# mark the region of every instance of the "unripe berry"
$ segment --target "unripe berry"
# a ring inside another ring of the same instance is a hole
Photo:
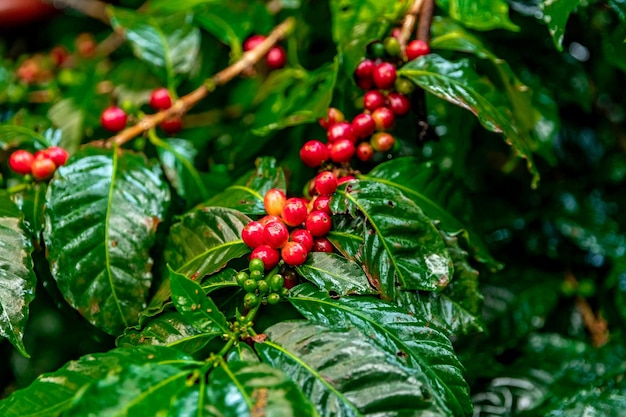
[[[370,143],[366,142],[362,142],[357,146],[356,153],[357,158],[362,161],[366,162],[372,159],[374,152],[373,148]]]
[[[424,42],[425,41],[419,40],[413,40],[406,46],[406,50],[407,60],[411,60],[415,59],[420,56],[427,55],[430,51],[429,45]]]
[[[349,162],[353,155],[355,151],[355,147],[353,142],[345,139],[341,139],[333,142],[330,152],[330,157],[334,162],[341,163]]]
[[[50,52],[50,56],[52,61],[54,65],[58,67],[63,65],[63,64],[71,54],[68,51],[64,46],[58,45],[53,48]]]
[[[75,42],[78,54],[83,57],[88,58],[92,57],[94,55],[97,45],[96,41],[91,33],[82,33],[77,36]]]
[[[328,107],[326,118],[320,118],[318,121],[322,128],[326,129],[333,124],[342,122],[346,119],[344,115],[339,109],[332,107]]]
[[[42,155],[39,157],[34,159],[31,165],[31,172],[33,176],[36,180],[44,180],[50,178],[54,173],[57,167],[52,160],[46,155]]]
[[[368,45],[368,52],[372,57],[376,58],[380,58],[384,57],[385,53],[385,50],[384,45],[379,40]]]
[[[285,202],[281,216],[286,224],[293,227],[301,225],[305,221],[307,217],[308,210],[307,209],[306,203],[303,199],[299,198],[290,198]]]
[[[337,179],[334,173],[330,171],[325,171],[318,174],[315,179],[315,188],[319,194],[324,195],[329,195],[335,192],[337,185]]]
[[[127,121],[127,115],[120,107],[112,106],[105,109],[102,113],[100,118],[102,127],[112,132],[118,132],[124,129],[126,125]]]
[[[396,78],[396,70],[395,65],[387,62],[382,62],[376,66],[372,74],[372,78],[376,86],[381,89],[389,89],[394,86]]]
[[[291,232],[290,239],[291,241],[300,243],[308,253],[312,250],[313,244],[313,237],[309,231],[305,229],[296,229]]]
[[[263,274],[265,267],[263,261],[260,259],[255,258],[251,258],[249,262],[249,266],[250,274],[261,274],[262,278]]]
[[[320,195],[313,201],[313,205],[312,206],[313,210],[317,210],[325,212],[328,214],[331,214],[330,205],[330,198],[332,198],[328,195]]]
[[[160,126],[166,134],[171,135],[178,133],[182,128],[182,119],[179,117],[170,117],[161,122]]]
[[[270,222],[264,227],[263,234],[263,243],[274,249],[281,248],[288,241],[289,237],[289,232],[287,228],[284,223],[280,222]]]
[[[251,255],[251,259],[259,259],[263,262],[265,271],[270,270],[274,268],[278,264],[279,258],[279,253],[277,250],[270,247],[266,245],[260,245],[252,251]]]
[[[376,127],[376,123],[370,114],[365,113],[361,113],[354,117],[351,124],[354,132],[359,138],[364,138],[369,136],[374,133]]]
[[[365,93],[363,100],[364,107],[366,110],[373,111],[380,107],[384,106],[386,103],[386,97],[381,91],[377,90],[372,90]]]
[[[327,131],[328,142],[332,142],[331,143],[341,139],[345,139],[350,141],[354,143],[356,140],[356,136],[350,123],[344,122],[340,122],[330,125]]]
[[[11,169],[15,172],[19,174],[25,175],[31,173],[31,167],[34,160],[34,156],[31,152],[24,150],[17,150],[11,154],[9,158],[9,165]]]
[[[328,149],[326,145],[320,141],[316,140],[310,140],[304,144],[300,151],[300,157],[304,164],[312,168],[316,167],[320,165],[329,158],[329,153]]]
[[[312,252],[324,252],[329,253],[333,252],[333,247],[331,243],[327,238],[323,237],[319,237],[314,240],[313,248]]]
[[[244,42],[242,46],[244,51],[248,51],[253,49],[263,42],[266,38],[266,36],[260,35],[253,35],[248,38]]]
[[[253,221],[244,226],[241,234],[243,242],[253,249],[263,244],[263,237],[264,225],[257,221]]]
[[[398,57],[400,54],[401,49],[400,44],[397,38],[391,36],[384,39],[383,44],[385,48],[386,53],[390,56],[393,57]]]
[[[307,217],[305,225],[307,230],[314,236],[318,237],[326,235],[330,230],[332,226],[332,221],[330,217],[327,213],[320,211],[312,211]]]
[[[277,304],[280,300],[280,295],[277,293],[272,293],[267,296],[267,303],[271,305],[273,305]]]
[[[171,96],[167,88],[162,87],[154,90],[151,93],[149,101],[149,105],[153,108],[159,110],[164,110],[170,108],[172,105],[172,101]]]
[[[395,143],[395,138],[391,134],[384,132],[379,132],[372,136],[371,140],[371,144],[374,150],[382,152],[386,152],[390,150],[394,147]]]
[[[301,265],[306,261],[308,253],[302,244],[297,242],[289,242],[282,248],[281,253],[282,259],[289,265],[294,266]]]
[[[286,200],[286,196],[284,192],[279,189],[274,188],[267,191],[264,197],[264,206],[267,213],[271,215],[278,216],[282,213],[282,208]]]
[[[395,90],[399,93],[404,95],[408,95],[412,93],[414,91],[415,87],[415,86],[412,82],[405,78],[398,78],[396,81],[395,86]]]
[[[401,116],[405,115],[409,112],[411,105],[410,101],[405,95],[394,92],[388,94],[387,98],[389,107],[395,115]]]
[[[284,49],[280,46],[275,46],[271,48],[266,56],[266,60],[267,64],[270,69],[279,69],[284,67],[286,63],[286,53]]]
[[[372,118],[374,119],[377,130],[387,130],[393,127],[395,121],[395,117],[393,112],[389,108],[385,107],[381,107],[377,109],[372,113]]]
[[[65,164],[69,156],[68,152],[64,149],[56,146],[52,146],[45,150],[45,152],[50,159],[54,162],[57,167]]]

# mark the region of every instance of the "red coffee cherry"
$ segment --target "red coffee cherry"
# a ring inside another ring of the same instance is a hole
[[[388,94],[387,98],[389,107],[395,115],[401,116],[405,115],[409,112],[411,104],[409,99],[405,95],[394,92]]]
[[[354,72],[354,76],[357,78],[371,78],[375,67],[376,66],[373,60],[369,59],[363,59],[357,66]]]
[[[34,160],[34,156],[31,152],[24,150],[16,150],[10,155],[9,160],[9,165],[11,169],[15,172],[19,174],[25,175],[31,173],[31,166]]]
[[[317,196],[312,205],[313,210],[317,210],[325,212],[328,214],[331,214],[330,205],[330,195],[319,195],[321,196]]]
[[[103,111],[100,118],[102,127],[112,132],[118,132],[124,129],[126,125],[127,121],[127,116],[125,112],[120,107],[114,106],[110,106]]]
[[[315,179],[315,188],[319,194],[324,195],[329,195],[335,192],[337,185],[337,179],[334,173],[330,171],[324,171],[317,175]]]
[[[53,175],[57,168],[53,161],[46,154],[42,154],[34,159],[31,165],[31,172],[33,176],[36,180],[44,180],[49,178]]]
[[[151,93],[149,101],[149,105],[153,108],[159,110],[164,110],[170,108],[172,105],[172,99],[170,94],[167,88],[162,87],[154,90]]]
[[[179,117],[170,117],[161,122],[160,127],[166,134],[170,135],[174,135],[182,130],[182,119]]]
[[[354,132],[359,138],[364,138],[369,136],[374,133],[376,127],[376,123],[370,114],[365,113],[361,113],[354,117],[351,124]]]
[[[329,158],[329,151],[327,145],[317,140],[310,140],[304,144],[300,151],[300,157],[304,164],[312,168],[320,166],[323,162]]]
[[[280,248],[288,241],[289,237],[289,232],[287,228],[284,223],[276,221],[268,223],[264,228],[263,233],[263,243],[275,249]]]
[[[411,60],[415,59],[420,56],[427,55],[430,51],[429,45],[423,41],[419,40],[413,40],[407,45],[406,50],[407,60]]]
[[[314,238],[308,230],[304,229],[296,229],[291,232],[290,239],[291,241],[300,243],[305,249],[308,253],[312,250]]]
[[[266,36],[256,34],[258,35],[253,35],[248,38],[244,42],[242,46],[244,51],[248,51],[253,49],[263,42],[266,38]]]
[[[323,237],[317,237],[319,238],[315,238],[313,246],[313,252],[324,252],[329,253],[333,252],[333,248],[332,244],[327,238]]]
[[[263,262],[265,270],[270,270],[275,267],[278,263],[280,258],[277,250],[270,247],[266,245],[260,245],[253,250],[250,256],[251,259],[259,259]]]
[[[332,107],[328,107],[326,118],[321,118],[317,120],[322,128],[326,129],[333,124],[342,122],[346,119],[344,115],[339,109]]]
[[[353,176],[351,175],[347,175],[338,179],[338,185],[340,185],[347,182],[354,180],[356,180],[357,179]]]
[[[278,189],[274,188],[267,191],[264,197],[264,206],[267,213],[271,215],[278,216],[282,213],[282,208],[286,201],[286,196],[284,192]]]
[[[64,149],[56,146],[52,146],[45,150],[45,152],[50,159],[54,162],[57,167],[65,164],[69,156],[68,152]]]
[[[334,142],[330,150],[330,157],[334,162],[341,163],[349,162],[355,152],[355,147],[353,142],[349,140],[345,139],[341,139]]]
[[[305,221],[307,217],[308,212],[305,200],[298,198],[290,198],[285,202],[281,216],[284,222],[288,225],[293,227],[301,225]]]
[[[264,225],[257,221],[253,221],[245,225],[242,231],[241,236],[244,243],[253,249],[260,246],[263,242],[263,237]]]
[[[330,230],[332,226],[332,221],[330,216],[326,213],[322,211],[312,211],[307,217],[305,225],[306,229],[314,236],[318,237],[326,235]]]
[[[372,90],[365,93],[363,100],[364,107],[366,110],[373,111],[380,107],[384,106],[386,103],[386,97],[381,91],[377,90]]]
[[[396,66],[388,62],[382,62],[376,66],[372,74],[372,78],[376,86],[381,89],[388,89],[393,87],[395,83],[396,77]]]
[[[379,132],[372,136],[370,143],[374,150],[382,152],[386,152],[390,150],[394,147],[395,143],[395,138],[391,134],[384,132]]]
[[[57,67],[61,67],[70,55],[69,51],[63,46],[59,45],[53,47],[50,53],[50,57],[54,65]]]
[[[282,273],[284,280],[283,287],[287,289],[290,289],[294,287],[299,283],[299,279],[297,274],[292,270],[291,269],[287,269],[282,272]]]
[[[350,141],[354,143],[356,140],[356,136],[354,132],[351,124],[347,122],[341,122],[330,125],[327,131],[328,142],[332,142],[331,143],[341,139],[345,139]]]
[[[374,119],[377,130],[387,130],[392,128],[395,122],[395,117],[393,112],[389,108],[385,107],[381,107],[377,109],[372,113],[372,118]]]
[[[372,89],[374,86],[373,80],[370,78],[355,78],[355,82],[357,86],[361,89],[366,91]]]
[[[286,63],[286,53],[284,49],[280,46],[273,46],[268,52],[266,56],[266,61],[269,68],[274,70],[279,69],[284,67]]]
[[[308,253],[302,244],[298,242],[287,242],[281,251],[281,255],[284,262],[291,266],[295,266],[303,264],[306,261]]]
[[[279,222],[283,222],[282,218],[275,215],[267,215],[258,220],[259,224],[260,223],[264,226],[266,226],[268,223],[277,221]]]
[[[356,153],[357,158],[362,161],[366,162],[372,159],[374,152],[374,150],[370,143],[366,142],[362,142],[357,146]]]

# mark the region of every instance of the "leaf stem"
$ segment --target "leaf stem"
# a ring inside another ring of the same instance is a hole
[[[420,13],[424,0],[414,0],[414,1],[406,15],[403,22],[400,34],[398,38],[403,56],[405,59],[405,49],[414,27],[417,21],[417,18]]]
[[[417,39],[422,41],[429,45],[430,41],[430,34],[434,11],[434,0],[422,0],[424,1],[419,18],[418,28],[417,33]]]

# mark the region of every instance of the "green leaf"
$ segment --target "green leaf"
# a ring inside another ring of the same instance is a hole
[[[545,0],[541,2],[540,7],[543,12],[543,19],[547,26],[554,42],[556,48],[560,51],[562,51],[562,44],[567,21],[568,21],[570,15],[578,6],[581,2],[581,0],[553,0],[547,1]]]
[[[256,169],[238,179],[234,184],[227,188],[222,193],[218,194],[201,205],[206,207],[215,206],[224,207],[234,209],[249,215],[261,215],[266,214],[263,201],[265,193],[272,188],[277,188],[283,191],[286,191],[286,182],[283,169],[277,165],[277,161],[273,158],[265,157],[261,157],[256,160]]]
[[[370,281],[382,294],[384,298],[392,299],[396,297],[397,286],[404,290],[417,289],[432,291],[440,290],[448,284],[453,275],[453,265],[444,243],[437,230],[416,204],[408,198],[398,189],[379,182],[362,180],[353,182],[339,188],[331,202],[331,208],[334,213],[348,213],[355,217],[360,213],[367,218],[370,229],[363,231],[364,245],[362,256],[365,271]]]
[[[437,4],[449,14],[454,19],[458,21],[468,28],[485,31],[496,29],[504,29],[512,31],[519,31],[519,27],[510,21],[509,16],[509,6],[505,0],[437,0]]]
[[[494,86],[484,79],[480,78],[467,60],[449,61],[436,54],[430,54],[409,62],[398,71],[399,75],[409,78],[420,87],[440,98],[466,109],[475,114],[483,127],[497,133],[503,133],[506,141],[526,160],[529,171],[533,174],[533,187],[539,179],[539,173],[533,161],[532,151],[538,147],[535,141],[527,135],[525,131],[518,126],[511,110],[498,106],[496,102],[492,102],[491,97],[502,99],[501,95]]]
[[[193,15],[185,12],[177,13],[166,16],[157,17],[139,13],[131,10],[118,7],[108,6],[107,10],[111,18],[111,23],[115,30],[121,31],[129,42],[136,57],[147,63],[162,80],[166,80],[169,88],[176,86],[176,75],[184,75],[189,73],[193,67],[200,49],[200,43],[201,37],[199,29],[193,25]]]
[[[39,243],[39,235],[43,229],[44,223],[44,219],[43,215],[45,206],[45,196],[47,188],[47,183],[35,183],[33,186],[11,195],[12,199],[24,215],[24,224],[31,235],[35,237],[35,242]]]
[[[257,106],[254,112],[254,120],[251,126],[252,133],[259,136],[266,136],[277,130],[306,123],[316,122],[320,117],[324,117],[331,102],[333,90],[335,86],[338,69],[337,59],[333,63],[329,63],[309,72],[301,68],[288,68],[271,73],[259,91],[255,99]]]
[[[74,155],[67,164],[58,169],[47,190],[44,237],[52,274],[66,300],[93,324],[111,334],[118,334],[126,327],[135,323],[145,303],[152,280],[150,250],[154,242],[157,227],[164,217],[169,201],[169,192],[159,167],[148,163],[144,157],[127,152],[88,148]]]
[[[186,321],[197,329],[203,332],[215,333],[218,329],[222,334],[227,334],[231,332],[226,318],[211,299],[206,296],[201,286],[197,283],[185,277],[184,275],[176,273],[170,269],[170,276],[172,296],[172,301],[178,311],[182,314]]]
[[[22,214],[11,200],[8,194],[1,192],[0,197],[0,336],[8,339],[23,356],[29,357],[23,343],[24,329],[28,320],[29,310],[29,305],[34,299],[37,280],[33,271],[33,263],[31,258],[32,246],[25,229],[22,218]]]
[[[374,293],[362,268],[356,263],[336,254],[328,253],[320,253],[312,252],[305,263],[296,267],[301,276],[308,280],[313,282],[318,288],[328,291],[332,291],[340,295],[357,294],[370,294]]]
[[[115,349],[105,353],[92,354],[84,356],[78,360],[70,362],[55,372],[44,374],[40,376],[26,388],[16,391],[0,402],[0,415],[7,417],[30,417],[57,416],[70,409],[75,398],[86,388],[104,378],[111,372],[118,372],[132,365],[139,366],[149,366],[167,361],[191,361],[191,359],[176,350],[159,347],[146,346],[141,348]]]
[[[0,149],[5,150],[26,145],[30,146],[37,149],[41,149],[46,148],[49,144],[45,137],[31,129],[22,126],[14,125],[2,125],[0,128]]]
[[[354,261],[361,258],[361,249],[364,243],[363,232],[366,220],[362,217],[353,218],[348,215],[332,215],[333,227],[326,236],[341,254],[348,259]]]
[[[403,16],[411,2],[406,0],[395,1],[367,0],[331,0],[330,5],[332,20],[332,34],[340,56],[345,76],[352,79],[354,69],[362,59],[369,43],[375,40],[383,39],[388,33],[392,25],[396,23]]]
[[[360,297],[345,297],[333,299],[323,292],[314,290],[310,285],[299,285],[292,290],[288,299],[300,313],[312,322],[340,331],[354,327],[373,344],[399,359],[404,366],[412,370],[417,383],[421,383],[430,395],[435,406],[441,410],[443,415],[464,415],[471,414],[471,403],[469,399],[469,389],[462,375],[462,367],[455,355],[450,342],[442,333],[428,327],[427,323],[411,315],[404,313],[399,308],[379,299],[366,296]]]

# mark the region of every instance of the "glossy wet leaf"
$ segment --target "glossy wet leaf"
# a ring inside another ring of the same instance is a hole
[[[440,290],[448,284],[453,274],[453,265],[442,239],[430,220],[424,214],[418,206],[398,189],[379,182],[360,180],[338,188],[331,204],[332,211],[338,213],[349,213],[354,217],[362,215],[368,220],[368,229],[364,232],[363,259],[365,271],[370,281],[382,294],[385,299],[395,299],[397,289],[420,289],[432,291]]]
[[[562,46],[566,25],[571,13],[581,4],[581,0],[556,0],[552,1],[545,1],[541,2],[541,9],[543,13],[542,17],[548,28],[553,40],[554,44],[558,50],[562,50]]]
[[[256,169],[240,178],[232,185],[227,188],[223,192],[218,194],[202,204],[202,206],[214,206],[225,207],[237,210],[248,215],[261,215],[266,214],[263,202],[264,196],[267,191],[273,188],[277,188],[283,191],[286,191],[286,184],[285,175],[282,167],[278,166],[277,162],[274,158],[264,157],[256,159]]]
[[[343,256],[352,261],[361,259],[361,249],[364,242],[364,233],[366,221],[364,217],[358,217],[354,218],[349,215],[334,215],[332,218],[333,222],[333,226],[331,230],[326,236],[333,245]]]
[[[10,396],[0,402],[0,414],[6,417],[27,417],[58,416],[72,408],[74,402],[83,389],[96,384],[110,374],[115,374],[132,366],[154,366],[162,361],[187,361],[191,362],[191,358],[174,349],[147,346],[147,347],[124,349],[115,349],[105,353],[90,354],[82,357],[76,361],[72,361],[56,371],[40,375],[33,383],[26,388],[16,391]]]
[[[449,61],[436,54],[430,54],[411,61],[401,68],[398,73],[408,78],[420,87],[440,98],[470,111],[477,116],[482,126],[491,131],[503,134],[506,140],[520,156],[526,159],[528,168],[533,175],[533,186],[539,180],[539,173],[534,163],[532,153],[537,147],[535,141],[524,132],[512,119],[510,109],[503,108],[497,104],[506,100],[494,86],[476,73],[468,60]]]
[[[22,355],[28,357],[23,341],[24,331],[29,315],[29,305],[35,297],[36,278],[33,269],[33,263],[31,257],[33,249],[23,221],[23,217],[18,208],[11,200],[8,194],[0,191],[0,336],[7,339]]]
[[[375,292],[370,286],[366,275],[362,268],[356,263],[336,254],[331,253],[313,252],[308,255],[307,261],[303,264],[296,267],[297,270],[302,277],[312,282],[319,288],[328,291],[332,291],[340,295],[357,294],[371,294]]]
[[[449,340],[441,332],[428,327],[428,323],[403,311],[398,307],[379,299],[368,296],[331,298],[323,292],[315,290],[310,284],[296,286],[291,292],[288,300],[311,322],[341,331],[352,327],[358,329],[374,345],[399,359],[400,363],[412,370],[417,383],[423,384],[430,395],[434,406],[440,409],[442,415],[466,415],[471,413],[471,404],[469,400],[469,388],[463,377],[463,368],[456,356]]]
[[[38,149],[47,147],[49,144],[45,137],[31,129],[23,126],[5,124],[5,125],[0,126],[0,149],[4,150],[8,150],[12,148],[23,147],[25,148],[29,147],[33,147]]]
[[[509,6],[505,0],[437,0],[438,5],[448,12],[450,16],[464,25],[469,28],[483,31],[497,29],[504,29],[514,31],[518,31],[519,27],[512,22],[509,17]]]
[[[36,238],[35,241],[39,242],[39,235],[43,229],[44,221],[43,212],[44,214],[45,200],[45,196],[47,188],[47,183],[35,183],[33,186],[11,195],[12,200],[14,201],[24,216],[24,224],[31,235]]]
[[[58,169],[47,190],[44,237],[52,275],[65,299],[91,323],[111,334],[117,334],[126,327],[135,323],[140,312],[144,307],[152,279],[150,251],[154,243],[157,227],[163,218],[169,202],[169,192],[159,167],[146,161],[145,157],[128,152],[87,148],[75,155],[67,164]]]

